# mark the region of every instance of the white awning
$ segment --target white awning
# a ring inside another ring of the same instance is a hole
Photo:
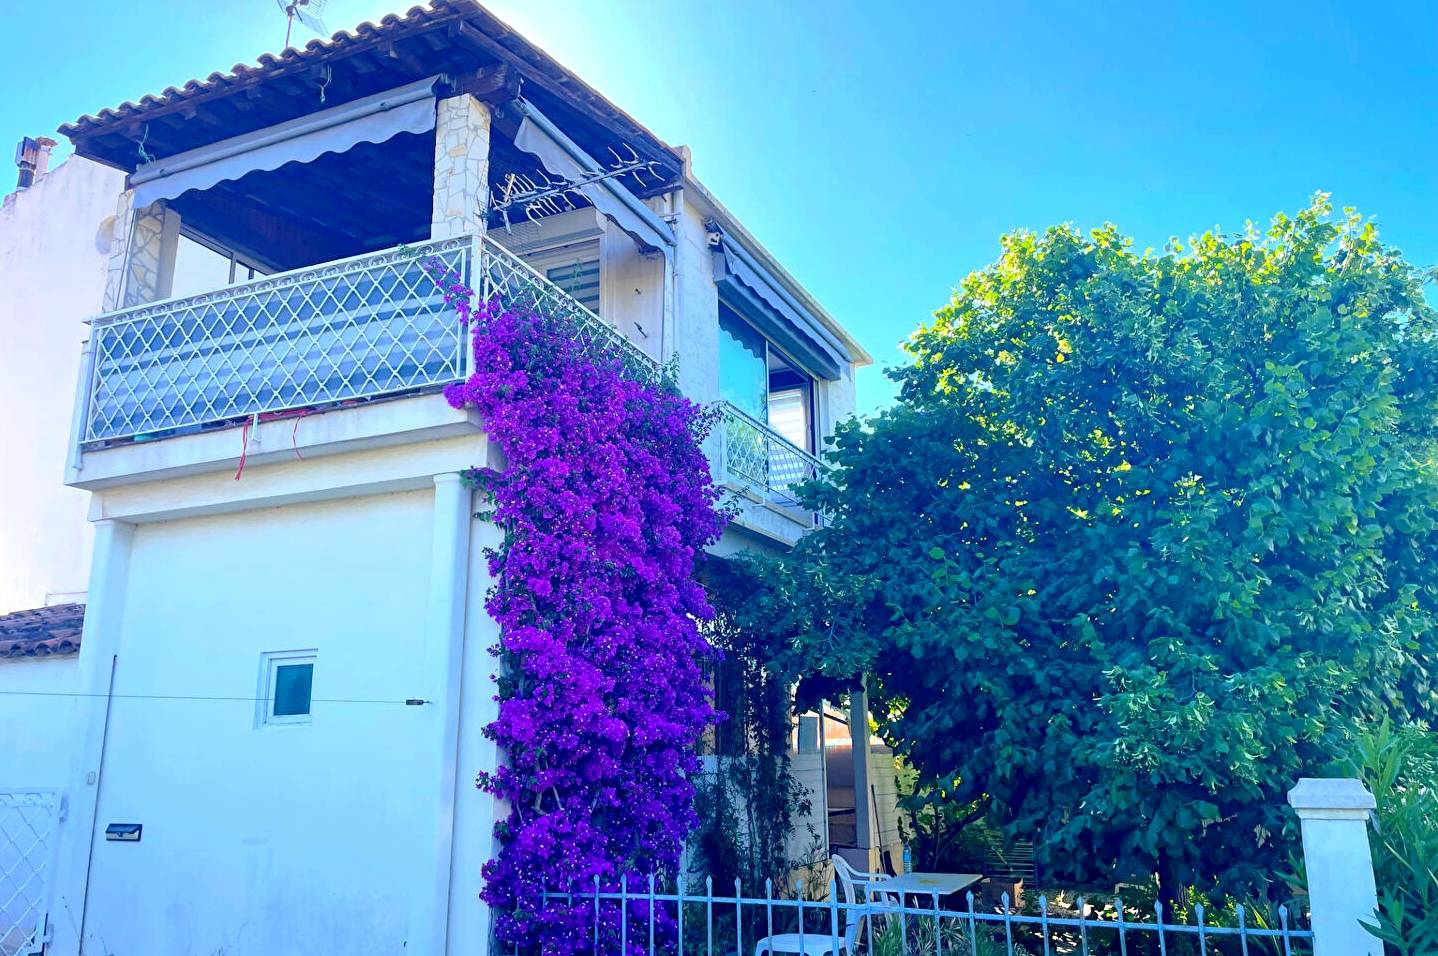
[[[271,171],[291,162],[308,162],[328,153],[341,153],[360,143],[382,143],[402,132],[422,133],[435,128],[434,88],[439,77],[433,77],[278,124],[145,164],[132,173],[128,181],[135,192],[134,205],[137,210],[157,201],[175,198],[191,190],[202,189],[258,171]]]
[[[576,181],[587,174],[601,171],[600,165],[533,106],[522,98],[515,101],[524,117],[514,140],[515,147],[537,157],[550,175]],[[600,211],[644,246],[656,248],[668,255],[675,243],[673,231],[657,214],[615,180],[607,179],[579,186],[578,191]]]

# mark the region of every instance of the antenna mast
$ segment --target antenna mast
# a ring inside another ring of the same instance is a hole
[[[287,21],[284,49],[289,49],[293,24],[296,19],[323,38],[329,35],[323,22],[319,17],[325,6],[326,0],[276,0],[277,5],[286,13]]]

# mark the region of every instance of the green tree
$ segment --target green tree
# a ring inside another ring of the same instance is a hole
[[[1255,891],[1279,868],[1287,787],[1338,755],[1351,726],[1392,714],[1426,719],[1435,703],[1430,674],[1438,596],[1434,431],[1438,418],[1438,322],[1422,295],[1422,276],[1353,212],[1335,217],[1323,195],[1295,217],[1277,216],[1267,234],[1211,235],[1142,254],[1111,226],[1086,235],[1068,226],[1004,237],[999,261],[967,278],[946,307],[909,339],[896,403],[870,420],[841,426],[831,453],[833,481],[809,492],[831,519],[771,573],[775,591],[753,613],[790,634],[800,660],[836,675],[872,671],[883,731],[926,780],[944,782],[958,801],[988,799],[992,818],[1011,836],[1035,839],[1046,874],[1076,881],[1138,880],[1159,874],[1167,897],[1183,884]]]

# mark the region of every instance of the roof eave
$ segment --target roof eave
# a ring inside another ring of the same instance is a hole
[[[713,217],[729,234],[736,238],[784,285],[786,290],[795,297],[820,320],[825,329],[841,341],[853,357],[853,364],[856,368],[872,365],[874,361],[872,356],[828,311],[742,224],[691,172],[686,171],[683,180],[683,187],[697,195]]]

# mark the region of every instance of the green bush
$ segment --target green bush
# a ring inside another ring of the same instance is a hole
[[[1371,838],[1379,900],[1378,922],[1367,928],[1384,941],[1387,952],[1396,956],[1426,956],[1438,952],[1438,734],[1416,726],[1395,728],[1387,722],[1359,737],[1354,755],[1345,770],[1361,779],[1376,796],[1378,807]]]

